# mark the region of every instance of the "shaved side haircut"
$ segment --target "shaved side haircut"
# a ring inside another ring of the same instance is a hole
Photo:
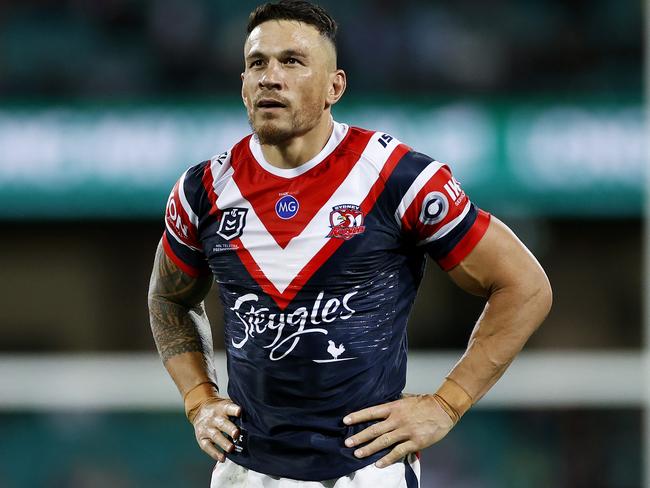
[[[303,0],[282,0],[278,2],[270,2],[259,6],[250,14],[247,29],[248,36],[258,25],[271,20],[291,20],[301,22],[312,26],[316,28],[320,34],[329,39],[336,50],[336,37],[338,26],[335,20],[329,15],[325,9],[319,6]]]

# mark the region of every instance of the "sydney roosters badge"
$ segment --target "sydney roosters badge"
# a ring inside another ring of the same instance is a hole
[[[330,213],[330,224],[331,230],[327,237],[339,238],[347,240],[365,231],[364,220],[364,216],[359,206],[351,204],[343,204],[332,207],[334,208]]]

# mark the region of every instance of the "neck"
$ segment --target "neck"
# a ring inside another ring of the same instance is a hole
[[[333,128],[333,121],[330,114],[326,114],[321,119],[316,126],[304,134],[298,137],[292,138],[284,143],[277,145],[261,145],[261,149],[266,161],[270,164],[279,168],[295,168],[307,162],[317,155],[325,146],[331,135]]]

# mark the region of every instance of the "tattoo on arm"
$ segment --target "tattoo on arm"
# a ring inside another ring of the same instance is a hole
[[[212,281],[212,276],[193,278],[181,271],[166,254],[159,243],[150,282],[148,302],[151,328],[158,351],[163,362],[174,356],[187,352],[200,352],[205,356],[207,365],[211,365],[212,351],[212,340],[210,326],[204,309],[203,300],[209,291]]]

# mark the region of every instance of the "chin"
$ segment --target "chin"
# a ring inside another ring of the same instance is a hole
[[[286,141],[296,135],[294,130],[290,127],[287,127],[283,124],[272,121],[266,121],[258,124],[253,124],[253,130],[261,144],[270,145],[276,145]]]

